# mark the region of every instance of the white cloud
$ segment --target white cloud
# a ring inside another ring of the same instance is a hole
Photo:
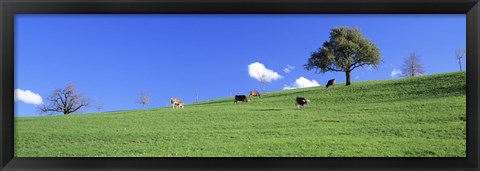
[[[399,77],[402,73],[399,69],[396,69],[394,68],[391,73],[390,76],[393,78]]]
[[[272,82],[270,81],[276,80],[281,78],[283,77],[276,72],[270,69],[268,69],[262,64],[258,62],[256,62],[249,65],[248,66],[248,70],[250,77],[254,78],[259,81]]]
[[[286,69],[285,67],[283,71],[286,73],[292,72],[290,71],[293,70],[295,67],[288,65],[287,65]]]
[[[316,80],[309,80],[303,77],[298,77],[300,78],[296,79],[295,83],[294,83],[290,85],[285,85],[283,89],[284,90],[290,89],[303,88],[309,87],[320,86]]]
[[[14,100],[16,101],[18,100],[28,104],[40,105],[44,103],[43,102],[42,97],[38,94],[35,93],[29,90],[25,90],[17,89],[14,92]]]

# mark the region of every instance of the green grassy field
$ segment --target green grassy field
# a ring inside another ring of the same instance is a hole
[[[267,93],[260,99],[254,99],[247,104],[233,104],[233,98],[220,99],[189,105],[180,111],[169,108],[75,115],[15,118],[15,157],[42,157],[47,156],[70,157],[122,157],[126,156],[155,157],[189,156],[236,157],[280,156],[357,157],[466,157],[466,76],[465,71],[403,79],[380,81],[355,82],[349,87],[340,84],[332,89],[326,89],[324,86]],[[296,109],[294,100],[296,96],[304,96],[312,102],[302,110]]]

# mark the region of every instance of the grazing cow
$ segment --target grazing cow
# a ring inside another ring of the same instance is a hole
[[[261,94],[256,90],[252,90],[251,92],[250,90],[250,96],[259,97],[261,98]]]
[[[311,101],[303,97],[297,97],[296,100],[296,104],[297,108],[302,108]]]
[[[332,80],[329,80],[326,86],[327,89],[329,86],[334,86],[335,84],[335,79],[330,79]]]
[[[180,99],[176,98],[171,98],[170,101],[171,99],[172,108],[175,109],[175,107],[180,108],[184,108],[184,104],[183,103]]]
[[[248,102],[248,100],[246,96],[247,95],[235,95],[234,105],[235,104],[237,104],[237,101],[242,101],[246,103]]]

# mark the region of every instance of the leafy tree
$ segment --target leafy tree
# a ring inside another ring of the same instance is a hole
[[[82,96],[77,92],[73,83],[69,83],[66,88],[62,89],[58,89],[54,90],[52,94],[47,98],[47,101],[51,103],[48,105],[39,106],[39,111],[43,113],[46,112],[60,112],[64,114],[65,115],[75,112],[82,108],[91,106],[91,101],[88,97]]]
[[[305,69],[308,70],[316,69],[320,73],[325,73],[330,71],[341,72],[345,72],[346,76],[346,86],[350,85],[350,75],[353,70],[359,67],[370,66],[377,70],[381,61],[380,52],[378,47],[368,39],[364,38],[359,29],[346,27],[340,27],[336,28],[333,28],[330,33],[330,40],[323,43],[323,47],[312,53],[310,58],[308,59],[308,63],[304,65]]]
[[[423,65],[420,63],[420,59],[419,55],[415,53],[411,53],[409,57],[405,59],[402,69],[403,78],[404,77],[412,77],[422,75],[426,74],[425,73]]]

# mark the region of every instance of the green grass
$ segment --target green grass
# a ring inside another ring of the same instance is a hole
[[[181,110],[165,108],[92,114],[19,118],[15,118],[15,157],[22,157],[120,157],[129,156],[152,157],[193,156],[224,157],[295,156],[342,157],[466,157],[466,76],[465,71],[403,79],[378,81],[355,82],[350,86],[338,85],[334,88],[319,87],[281,91],[264,94],[262,99],[254,99],[247,104],[233,104],[233,98],[220,99],[189,105]],[[295,107],[294,100],[296,96],[304,96],[312,101],[301,111]]]

